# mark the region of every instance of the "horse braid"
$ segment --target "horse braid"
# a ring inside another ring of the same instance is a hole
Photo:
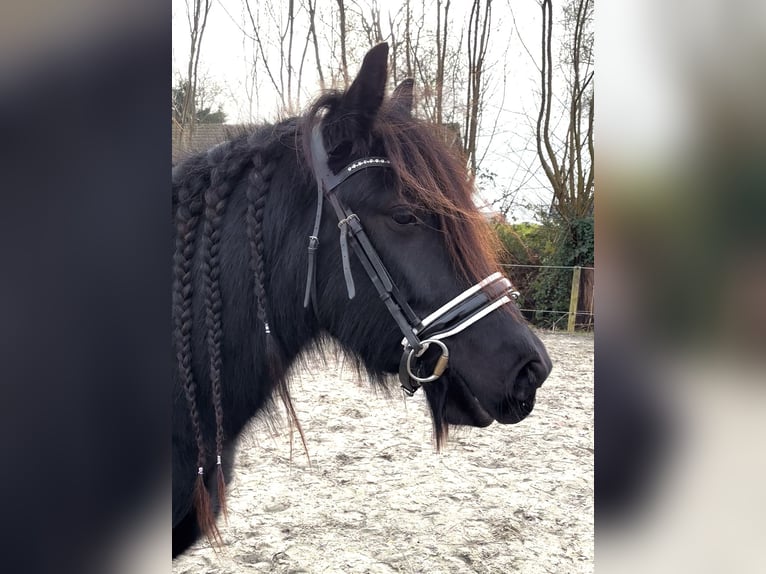
[[[266,338],[266,361],[271,379],[276,383],[277,391],[287,411],[291,433],[294,424],[298,430],[304,449],[308,457],[308,450],[304,433],[297,416],[284,376],[285,371],[280,351],[271,332],[266,309],[267,300],[265,287],[266,279],[263,231],[264,213],[269,186],[277,164],[276,158],[268,156],[268,149],[256,148],[252,151],[252,168],[249,179],[250,183],[247,190],[248,207],[246,217],[251,256],[251,267],[254,279],[253,284],[257,316],[263,325]]]
[[[248,201],[247,224],[251,253],[251,267],[254,278],[254,292],[256,304],[257,317],[262,322],[267,333],[271,330],[267,328],[268,320],[266,312],[265,273],[263,229],[263,218],[269,184],[274,172],[275,163],[267,161],[265,149],[256,149],[251,157],[253,168],[250,173],[247,195]]]
[[[220,507],[227,519],[225,484],[222,465],[222,457],[224,437],[221,383],[221,350],[222,328],[221,314],[222,306],[220,286],[220,243],[222,222],[229,196],[233,188],[232,183],[238,176],[242,168],[242,161],[236,157],[236,146],[229,144],[212,150],[208,155],[211,183],[205,194],[205,220],[202,239],[202,272],[203,276],[206,336],[209,360],[209,369],[216,426],[216,478],[218,499]],[[206,525],[211,537],[221,544],[221,539],[211,513],[210,520]]]
[[[198,472],[194,495],[194,504],[201,529],[210,519],[211,514],[209,500],[202,478],[202,473],[205,463],[205,448],[197,404],[196,389],[191,363],[192,302],[193,286],[191,270],[194,253],[197,226],[202,210],[202,204],[198,189],[191,190],[192,183],[187,176],[187,181],[183,182],[179,190],[178,203],[175,216],[176,230],[176,241],[174,257],[174,278],[173,300],[174,338],[176,346],[176,357],[180,379],[188,407],[197,448],[197,460]],[[194,182],[198,188],[205,184],[204,180],[199,174]]]

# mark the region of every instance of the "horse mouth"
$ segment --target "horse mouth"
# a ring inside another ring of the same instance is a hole
[[[533,410],[535,403],[535,395],[534,394],[522,400],[511,398],[507,400],[503,410],[496,419],[500,424],[515,424],[525,419]]]
[[[489,414],[478,399],[471,393],[470,389],[463,379],[458,374],[453,374],[447,378],[446,388],[446,398],[444,406],[444,418],[448,424],[467,426],[486,427],[496,420]]]
[[[447,395],[444,410],[444,418],[450,424],[467,426],[484,427],[496,421],[501,424],[515,424],[525,419],[533,410],[535,403],[535,394],[534,390],[525,394],[523,398],[518,398],[509,393],[498,403],[491,404],[487,401],[483,402],[475,395],[470,386],[460,374],[454,372],[449,375],[447,385]]]

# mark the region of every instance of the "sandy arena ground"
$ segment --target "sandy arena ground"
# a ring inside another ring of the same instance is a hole
[[[277,435],[263,422],[256,422],[244,438],[238,454],[234,480],[229,489],[229,524],[219,521],[226,547],[217,553],[203,541],[173,563],[173,574],[264,572],[285,574],[312,573],[593,573],[593,336],[541,333],[554,363],[554,370],[538,393],[535,411],[519,425],[452,431],[446,450],[437,455],[432,445],[431,424],[422,391],[405,400],[395,391],[390,398],[373,389],[342,361],[319,364],[292,377],[292,395],[307,438],[311,466],[295,435],[292,458],[286,422]]]

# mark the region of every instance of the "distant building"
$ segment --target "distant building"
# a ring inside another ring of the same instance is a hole
[[[193,153],[208,150],[216,145],[228,140],[241,133],[245,129],[246,125],[224,124],[212,124],[200,123],[195,125],[190,143],[179,124],[173,121],[172,128],[172,164],[174,165],[180,160]]]

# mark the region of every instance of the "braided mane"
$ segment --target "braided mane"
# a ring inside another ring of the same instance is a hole
[[[265,129],[241,134],[230,141],[217,145],[206,153],[191,157],[173,170],[173,202],[176,233],[174,263],[173,309],[174,331],[173,337],[180,382],[184,393],[196,442],[198,472],[194,490],[194,505],[200,530],[220,546],[222,540],[215,523],[215,515],[210,495],[205,486],[205,475],[212,462],[199,410],[200,400],[198,384],[194,376],[192,349],[193,313],[195,286],[193,268],[196,262],[201,276],[208,375],[210,383],[210,397],[214,413],[216,485],[217,506],[226,512],[223,465],[225,430],[222,388],[222,350],[221,239],[224,219],[231,196],[244,174],[248,172],[246,228],[250,249],[250,267],[257,319],[261,322],[266,340],[266,353],[270,376],[292,422],[296,422],[302,441],[303,437],[287,387],[279,350],[269,335],[266,306],[263,228],[263,213],[270,182],[276,166],[275,154],[284,152],[278,138],[267,137],[291,126],[290,121],[272,129],[272,134]]]

